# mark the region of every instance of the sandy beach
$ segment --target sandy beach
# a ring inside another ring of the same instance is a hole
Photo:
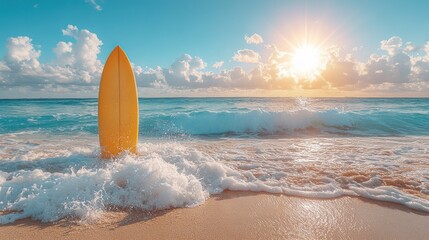
[[[429,215],[425,213],[414,211],[400,205],[366,200],[361,198],[347,197],[322,200],[268,194],[245,192],[227,192],[219,195],[215,195],[202,205],[192,208],[183,208],[160,211],[153,213],[121,211],[106,213],[104,219],[96,223],[84,224],[76,224],[65,220],[55,223],[42,223],[28,219],[18,221],[12,224],[0,226],[0,235],[2,239],[132,239],[426,239],[429,235]]]

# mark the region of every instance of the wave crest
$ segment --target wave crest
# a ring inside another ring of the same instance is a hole
[[[240,135],[244,134],[262,136],[279,135],[283,136],[300,134],[303,135],[321,135],[325,134],[348,135],[374,135],[385,136],[407,134],[405,135],[421,134],[429,131],[425,126],[429,121],[425,117],[418,114],[397,113],[389,112],[365,113],[345,112],[336,110],[318,111],[301,110],[295,111],[276,111],[253,110],[237,112],[227,111],[222,112],[202,111],[172,115],[156,115],[143,120],[142,125],[147,126],[142,129],[152,135],[167,134],[214,135]]]

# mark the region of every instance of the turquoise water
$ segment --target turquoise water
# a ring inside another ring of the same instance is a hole
[[[429,99],[384,99],[334,98],[328,99],[296,98],[166,98],[164,99],[140,99],[140,136],[145,137],[200,136],[223,137],[278,137],[326,135],[387,136],[429,135]],[[0,107],[2,111],[0,117],[0,133],[14,133],[26,131],[32,131],[48,133],[75,134],[84,133],[97,134],[97,99],[53,99],[51,100],[0,100]]]
[[[87,223],[101,219],[107,211],[118,209],[158,210],[179,207],[192,207],[202,204],[211,196],[226,190],[269,192],[303,197],[330,198],[342,196],[358,196],[371,199],[398,203],[415,210],[429,212],[429,99],[337,98],[167,98],[163,99],[140,99],[140,133],[137,156],[126,152],[111,160],[101,160],[97,130],[97,99],[48,99],[0,100],[0,213],[0,225],[28,217],[43,221],[56,221],[66,217]]]

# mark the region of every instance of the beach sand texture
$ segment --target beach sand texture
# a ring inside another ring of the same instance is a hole
[[[194,208],[183,208],[160,211],[154,213],[136,212],[108,212],[101,222],[86,224],[77,224],[65,220],[55,223],[42,223],[26,219],[0,227],[0,233],[1,239],[146,239],[429,239],[429,214],[415,211],[397,204],[366,200],[361,198],[347,197],[325,200],[294,197],[259,193],[227,191],[219,195],[215,195],[202,205]]]

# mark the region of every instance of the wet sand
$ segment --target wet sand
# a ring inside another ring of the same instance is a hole
[[[28,219],[18,221],[12,224],[0,226],[0,239],[144,239],[429,239],[429,214],[411,210],[401,205],[367,200],[360,198],[349,197],[321,200],[259,193],[243,192],[226,192],[219,195],[213,196],[202,205],[197,207],[167,210],[153,213],[134,211],[119,211],[107,213],[101,222],[83,225],[78,225],[70,221],[63,220],[56,223],[42,223]]]

